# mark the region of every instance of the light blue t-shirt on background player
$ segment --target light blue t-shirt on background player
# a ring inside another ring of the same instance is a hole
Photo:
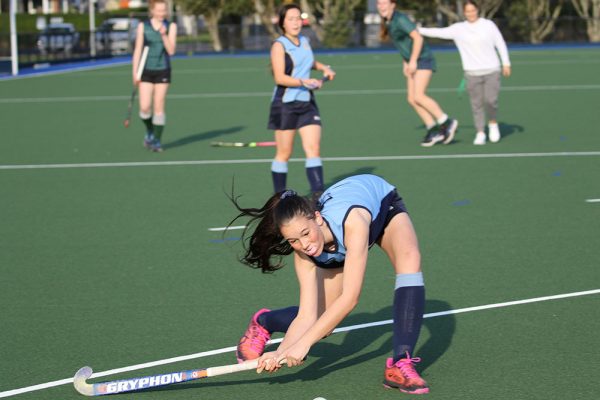
[[[285,36],[281,36],[275,40],[284,46],[285,56],[285,74],[295,78],[304,80],[310,78],[310,73],[315,61],[309,39],[302,35],[298,35],[299,42],[298,46]],[[274,90],[273,100],[280,97],[285,104],[294,101],[303,101],[308,102],[311,98],[311,94],[308,88],[302,87],[286,87],[277,85]]]
[[[295,131],[309,125],[321,125],[321,121],[318,108],[312,91],[305,86],[295,86],[289,87],[277,84],[274,89],[271,104],[268,128],[276,131],[291,130]],[[275,40],[274,45],[283,47],[284,55],[284,74],[292,78],[303,81],[309,79],[311,71],[317,63],[314,57],[308,38],[302,35],[297,35],[297,44],[288,37],[283,35]],[[316,200],[323,190],[323,172],[321,158],[315,156],[306,159],[305,167],[313,196]],[[287,161],[273,160],[271,168],[272,176],[275,192],[283,191],[286,187],[287,171],[288,173]]]

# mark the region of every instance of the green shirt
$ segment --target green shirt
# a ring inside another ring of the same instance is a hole
[[[395,46],[399,51],[403,59],[407,62],[409,61],[412,53],[413,40],[410,36],[410,33],[416,29],[416,25],[403,13],[395,11],[391,19],[387,23],[389,35]],[[427,43],[424,41],[418,60],[419,61],[431,60],[433,68],[435,69],[435,61],[432,53]]]
[[[144,45],[149,47],[148,55],[145,67],[146,70],[162,70],[170,68],[170,60],[163,43],[160,32],[153,29],[151,22],[148,20],[144,22]],[[168,33],[168,21],[163,21],[166,27]]]

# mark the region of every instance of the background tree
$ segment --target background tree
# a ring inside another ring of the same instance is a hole
[[[259,17],[263,25],[272,39],[276,39],[279,35],[273,24],[272,17],[276,15],[276,5],[275,0],[253,0],[255,10]]]
[[[182,10],[186,13],[197,17],[201,15],[204,17],[214,50],[218,52],[222,52],[223,48],[219,33],[219,28],[218,23],[223,14],[223,9],[226,2],[225,0],[175,0],[175,3],[181,6]]]
[[[591,42],[600,42],[600,0],[571,0],[575,9],[580,16],[586,20],[587,32],[588,37]]]
[[[185,13],[189,15],[199,16],[203,15],[212,43],[213,49],[218,52],[224,51],[220,34],[219,23],[221,19],[224,15],[239,16],[249,15],[255,12],[253,0],[174,0],[176,4],[180,6]]]
[[[560,14],[563,4],[563,0],[519,0],[517,1],[512,1],[506,11],[505,15],[509,16],[508,25],[511,31],[515,32],[517,37],[527,38],[531,43],[538,44],[543,42],[543,39],[553,31],[555,23]]]
[[[318,39],[327,47],[346,47],[353,29],[353,24],[355,11],[360,6],[364,6],[364,0],[301,0],[300,5],[303,11],[308,13],[310,25]]]
[[[531,24],[530,33],[530,42],[536,44],[542,43],[544,38],[550,34],[553,31],[555,23],[560,14],[563,4],[562,0],[555,1],[547,0],[527,0],[527,9]]]
[[[448,25],[463,19],[463,8],[464,2],[460,0],[455,1],[455,7],[450,6],[449,1],[435,0],[435,4],[438,11],[445,15],[448,19]],[[491,19],[501,7],[504,1],[502,0],[480,0],[476,3],[479,5],[479,16],[486,18]]]

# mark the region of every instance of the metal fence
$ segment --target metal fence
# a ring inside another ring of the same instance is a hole
[[[101,32],[95,32],[95,56],[92,56],[90,32],[83,31],[79,32],[66,32],[50,35],[41,33],[33,34],[18,34],[19,65],[24,67],[42,64],[84,60],[95,58],[103,58],[132,53],[134,35],[116,39]],[[222,25],[218,28],[223,52],[258,51],[265,51],[269,49],[272,39],[263,25],[242,23],[235,25]],[[214,51],[210,36],[201,19],[193,18],[191,30],[187,20],[186,29],[179,28],[177,53],[191,55]],[[588,42],[585,19],[574,17],[562,17],[557,20],[552,33],[545,38],[544,42]],[[379,41],[379,25],[356,22],[353,26],[352,33],[347,43],[347,48],[375,48],[391,45]],[[496,22],[508,43],[527,43],[530,39],[527,35],[527,30],[523,28],[524,24],[519,25],[509,19],[497,19]],[[0,34],[0,73],[10,69],[10,36]],[[311,27],[305,27],[302,33],[310,38],[313,48],[318,49],[324,47]],[[434,44],[443,43],[443,41],[427,39]]]

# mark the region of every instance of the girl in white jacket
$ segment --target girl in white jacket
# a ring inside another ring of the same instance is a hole
[[[486,113],[488,118],[489,140],[494,143],[498,142],[501,136],[497,121],[498,99],[500,88],[500,74],[508,77],[511,73],[510,61],[506,44],[499,30],[493,21],[479,17],[479,8],[475,1],[466,0],[463,11],[466,21],[457,23],[445,28],[419,28],[419,32],[422,36],[453,40],[459,51],[466,80],[476,131],[474,145],[482,145],[486,143],[485,124]]]

